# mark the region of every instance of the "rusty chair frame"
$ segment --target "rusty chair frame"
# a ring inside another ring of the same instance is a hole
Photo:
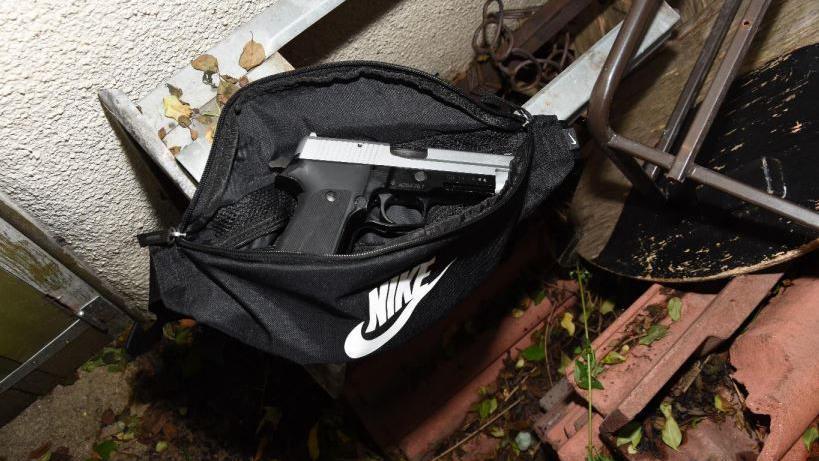
[[[750,0],[727,49],[724,58],[716,69],[714,78],[682,139],[681,146],[675,155],[669,150],[681,132],[682,125],[691,108],[739,7],[741,0],[725,0],[717,18],[684,87],[658,145],[652,148],[614,131],[610,125],[610,114],[613,97],[646,30],[660,4],[661,0],[635,0],[622,26],[592,91],[588,112],[588,125],[592,134],[613,162],[638,191],[662,202],[669,198],[668,190],[659,187],[656,181],[660,168],[666,171],[665,176],[673,183],[681,183],[688,179],[713,188],[792,220],[814,230],[819,230],[819,213],[738,181],[695,163],[695,158],[758,29],[771,0]],[[642,167],[636,159],[644,160]]]

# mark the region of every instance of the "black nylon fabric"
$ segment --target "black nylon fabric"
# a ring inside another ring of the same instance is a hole
[[[525,118],[484,108],[440,80],[411,69],[375,63],[344,63],[305,69],[260,80],[240,90],[223,108],[207,168],[179,229],[187,235],[167,246],[151,247],[152,285],[168,309],[225,332],[243,342],[301,363],[344,362],[389,349],[406,341],[443,316],[486,277],[502,257],[513,227],[554,189],[572,168],[573,157],[554,117]],[[416,147],[441,147],[516,156],[506,188],[500,194],[473,205],[444,206],[431,213],[426,226],[399,238],[362,237],[349,254],[323,256],[276,251],[275,239],[293,211],[295,199],[282,193],[268,164],[273,160],[289,159],[301,138],[314,131],[320,136],[379,141]]]

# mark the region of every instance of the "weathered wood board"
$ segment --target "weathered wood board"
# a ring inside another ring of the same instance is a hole
[[[767,238],[758,229],[752,239],[743,234],[723,235],[713,229],[723,230],[724,222],[712,222],[701,231],[714,237],[711,242],[699,240],[685,228],[672,229],[682,235],[672,246],[666,239],[672,230],[671,222],[693,210],[665,208],[650,216],[623,210],[635,206],[644,211],[645,205],[634,198],[629,183],[597,149],[588,148],[590,156],[571,207],[580,238],[577,253],[602,267],[624,275],[655,281],[689,281],[723,277],[750,271],[794,257],[813,248],[812,238],[776,239],[766,246],[766,239],[777,237],[777,233],[805,235],[804,230],[781,223]],[[657,141],[721,2],[714,2],[708,5],[691,5],[676,38],[626,80],[618,93],[612,117],[615,128],[630,137],[650,145]],[[788,53],[801,46],[819,42],[819,7],[813,2],[779,1],[773,3],[742,69],[756,69],[768,60]],[[786,178],[791,187],[787,199],[794,199],[795,187],[811,181],[808,172],[816,172],[819,166],[799,167],[803,161],[790,154],[753,152],[751,143],[732,152],[731,160],[744,159],[742,165],[714,163],[722,171],[765,189],[768,184],[752,175],[752,171],[761,172],[761,158],[779,155],[798,163],[782,167],[786,171],[796,168],[805,174]],[[779,106],[776,91],[763,80],[768,77],[775,83],[784,83],[783,76],[776,79],[771,75],[755,82],[760,93],[739,105],[750,103],[742,111],[746,125],[756,123],[757,130],[786,130],[785,124],[797,122],[787,117],[773,117],[765,111]],[[746,131],[739,130],[738,109],[733,112],[724,109],[715,127],[699,158],[700,163],[717,160],[718,156],[709,156],[724,147],[719,142],[739,144]],[[796,95],[780,109],[790,117],[799,111],[806,111],[800,118],[816,118],[814,109],[807,104],[797,109]],[[816,141],[809,134],[816,131],[801,121],[803,134],[779,139],[783,147],[796,142],[809,143]],[[701,265],[701,255],[690,256],[704,246],[710,246],[709,253],[714,262]],[[679,261],[689,261],[687,266],[667,260],[664,267],[656,258],[679,253]],[[751,208],[755,220],[776,220],[773,215]],[[714,192],[708,200],[735,206],[726,196]],[[738,244],[729,251],[720,238],[730,240],[739,236]],[[813,207],[811,192],[803,191],[802,203]],[[799,99],[816,101],[816,95],[809,93]],[[813,92],[807,83],[795,92]],[[799,84],[799,77],[790,75],[792,86]],[[664,245],[665,250],[655,255],[656,245]],[[786,85],[777,87],[779,92],[789,93]],[[729,98],[743,98],[736,89]],[[785,136],[785,131],[778,131],[770,137]],[[702,188],[698,188],[696,195],[705,196]],[[802,60],[800,66],[815,65]],[[731,119],[736,119],[737,126],[730,126]],[[758,110],[758,120],[751,119]],[[747,87],[745,93],[753,94]]]

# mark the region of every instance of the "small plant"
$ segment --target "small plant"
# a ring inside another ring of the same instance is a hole
[[[596,450],[593,443],[594,438],[593,419],[593,389],[603,390],[603,386],[596,377],[603,370],[603,366],[597,361],[589,336],[588,320],[589,314],[589,302],[586,287],[590,276],[589,272],[578,265],[574,272],[570,275],[577,280],[582,312],[583,327],[584,331],[583,344],[581,351],[574,364],[574,377],[579,387],[588,391],[587,402],[588,400],[587,424],[588,432],[587,461],[612,461],[612,459]]]

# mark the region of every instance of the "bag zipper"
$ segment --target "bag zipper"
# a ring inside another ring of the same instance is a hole
[[[196,243],[186,240],[187,232],[178,232],[174,227],[167,231],[171,237],[167,240],[167,244],[177,243],[184,247],[212,253],[243,257],[283,255],[305,257],[316,257],[338,259],[355,259],[379,255],[402,248],[426,243],[449,236],[456,232],[485,218],[493,211],[504,205],[518,191],[521,181],[517,181],[509,191],[487,210],[483,211],[480,215],[444,233],[395,244],[382,246],[374,250],[350,254],[329,254],[315,255],[277,250],[261,251],[226,249]],[[464,98],[478,109],[494,115],[519,122],[523,119],[522,127],[529,125],[530,117],[524,109],[504,100],[511,107],[516,108],[512,115],[491,109],[474,102],[463,90],[436,76],[409,67],[372,61],[345,61],[345,62],[321,64],[265,77],[255,81],[243,88],[243,93],[254,87],[271,81],[295,77],[304,73],[323,69],[366,66],[402,72],[421,77],[434,82]],[[209,172],[214,161],[210,154],[201,178],[204,180],[197,187],[189,205],[182,218],[181,228],[185,230],[190,223],[190,217],[201,194],[201,191],[206,189],[210,177]],[[232,110],[237,97],[231,97],[221,111]],[[520,170],[525,171],[529,164],[533,146],[530,146],[529,155],[525,156],[525,163]],[[219,133],[226,118],[219,117],[215,132]]]

